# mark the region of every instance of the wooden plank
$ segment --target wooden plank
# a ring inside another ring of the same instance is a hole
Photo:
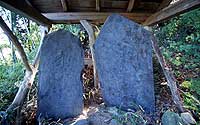
[[[44,13],[42,14],[54,23],[79,23],[79,20],[87,20],[93,22],[104,23],[104,22],[109,15],[113,14],[114,13],[97,12],[71,12],[67,13]],[[117,13],[119,14],[126,17],[139,23],[141,23],[145,21],[152,13],[134,12],[136,13]]]
[[[68,9],[67,5],[67,1],[65,0],[61,0],[61,4],[63,8],[63,10],[65,13]]]
[[[157,12],[148,18],[143,24],[144,25],[152,25],[157,24],[164,21],[168,20],[168,19],[183,13],[192,9],[194,9],[198,7],[199,7],[200,3],[200,0],[180,0],[180,1],[173,4]]]
[[[94,45],[95,41],[96,37],[95,39],[95,34],[94,30],[92,26],[88,21],[84,20],[80,20],[80,22],[87,32],[89,36],[89,45],[92,57],[93,66],[93,70],[94,82],[94,86],[97,90],[99,86],[98,83],[97,79],[96,64],[95,57],[93,45]]]
[[[100,11],[100,0],[96,0],[96,11]]]
[[[84,65],[92,66],[93,64],[93,62],[91,58],[84,58]]]
[[[88,12],[95,12],[96,10],[96,0],[81,0],[83,1],[77,0],[67,0],[68,12],[70,8],[70,12],[77,12],[81,11]],[[128,4],[129,1],[127,0],[99,0],[100,2],[100,11],[103,12],[126,12]],[[60,0],[32,0],[33,5],[43,13],[49,13],[54,12],[52,13],[59,12],[63,12],[63,10]],[[138,2],[138,0],[135,0],[134,8],[133,9],[135,10],[147,10],[153,12],[157,11],[158,6],[159,8],[160,3],[156,1],[158,1],[159,0],[154,0],[146,2],[142,1]],[[119,9],[121,11],[115,11]],[[138,3],[140,4],[137,4]]]
[[[135,0],[129,0],[127,11],[127,12],[131,12],[133,8]]]
[[[11,11],[21,15],[30,19],[41,25],[50,27],[51,26],[51,22],[34,8],[29,4],[26,1],[22,0],[0,0],[0,6],[1,6],[9,10],[11,10]]]
[[[163,0],[158,9],[159,10],[160,10],[166,7],[170,4],[172,0]]]
[[[185,108],[184,110],[183,104],[181,99],[180,94],[178,90],[176,80],[172,72],[169,67],[168,67],[159,47],[157,43],[157,41],[155,37],[154,37],[152,33],[152,41],[151,39],[153,49],[160,64],[160,67],[161,65],[163,71],[169,87],[172,95],[172,98],[176,106],[180,112],[184,112]]]

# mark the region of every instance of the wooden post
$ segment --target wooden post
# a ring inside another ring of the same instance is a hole
[[[91,52],[93,64],[93,68],[94,78],[94,84],[95,88],[97,88],[98,90],[99,87],[97,79],[96,66],[95,58],[93,57],[95,57],[94,52],[93,46],[95,41],[95,36],[94,31],[91,25],[92,24],[90,24],[85,20],[80,20],[80,22],[86,30],[89,36],[89,44]]]
[[[176,80],[173,74],[170,69],[167,65],[165,60],[164,57],[163,57],[158,45],[157,46],[157,41],[155,37],[154,36],[153,34],[152,37],[152,41],[151,39],[153,49],[159,62],[161,66],[167,81],[169,87],[172,95],[173,102],[174,102],[176,106],[179,111],[180,112],[184,112],[185,108],[184,110],[183,105],[180,95],[180,94],[177,88],[176,81]]]
[[[68,11],[67,2],[66,0],[61,0],[61,4],[63,8],[63,11],[66,11],[64,12]]]
[[[22,81],[17,93],[11,105],[8,107],[7,112],[11,111],[18,107],[19,108],[21,107],[25,99],[27,94],[31,87],[33,83],[35,76],[36,75],[39,62],[40,46],[37,53],[35,57],[35,59],[32,65],[29,64],[27,57],[23,48],[19,42],[17,38],[12,32],[0,16],[0,25],[1,27],[7,35],[14,45],[18,51],[20,55],[26,69],[26,74],[25,72],[24,80]],[[39,44],[42,44],[42,40],[41,43]],[[42,37],[44,36],[43,34]],[[43,38],[42,39],[43,41]]]
[[[136,0],[129,0],[128,7],[127,8],[127,12],[131,12],[133,8],[135,1]]]
[[[96,11],[100,11],[100,0],[96,0]]]

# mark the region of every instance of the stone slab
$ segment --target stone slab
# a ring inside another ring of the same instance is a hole
[[[155,108],[154,86],[153,77],[152,54],[152,50],[150,38],[150,33],[141,26],[130,20],[117,14],[112,14],[114,15],[109,16],[103,26],[94,46],[95,50],[95,56],[98,74],[103,97],[105,102],[109,106],[115,106],[119,107],[123,109],[137,109],[139,104],[147,112],[153,112]]]
[[[80,43],[79,39],[73,35],[69,32],[63,30],[59,30],[48,35],[44,38],[43,44],[41,50],[41,54],[39,70],[39,74],[38,107],[38,116],[48,118],[54,118],[56,119],[61,118],[72,117],[77,115],[81,113],[83,108],[83,94],[81,78],[81,71],[84,65],[84,57],[83,50]]]

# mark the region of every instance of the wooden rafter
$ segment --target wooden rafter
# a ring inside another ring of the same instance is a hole
[[[68,11],[67,2],[66,0],[61,0],[62,8],[63,6],[63,11],[66,11],[64,12]]]
[[[163,0],[158,9],[159,10],[160,10],[166,7],[170,4],[172,0]]]
[[[100,0],[96,0],[96,11],[100,11]]]
[[[127,8],[127,12],[131,12],[133,8],[135,1],[136,0],[129,0],[128,7]]]
[[[98,12],[72,12],[70,13],[43,13],[43,15],[49,19],[54,23],[79,23],[79,20],[85,20],[93,22],[104,23],[104,22],[109,15],[113,14],[114,13]],[[135,13],[117,13],[119,14],[126,17],[139,23],[144,22],[146,18],[147,19],[151,14],[152,16],[152,13],[142,13],[139,12]]]
[[[14,12],[30,19],[41,25],[50,27],[51,26],[51,22],[34,8],[30,4],[23,0],[0,0],[0,6],[5,7],[5,8]]]
[[[172,17],[176,16],[185,12],[196,8],[199,7],[200,3],[200,0],[180,0],[180,1],[169,6],[157,12],[148,18],[143,24],[144,25],[152,25],[157,24],[161,22],[165,21]]]

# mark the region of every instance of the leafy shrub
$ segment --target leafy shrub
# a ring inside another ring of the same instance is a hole
[[[198,93],[198,97],[200,100],[200,78],[198,79],[192,79],[191,82],[192,83],[191,86],[191,90],[196,92],[197,95]]]
[[[188,109],[192,110],[194,114],[198,117],[200,116],[200,107],[199,103],[200,95],[200,76],[199,78],[200,70],[200,16],[200,8],[197,9],[189,12],[188,12],[172,19],[162,24],[155,26],[154,27],[154,33],[157,38],[159,42],[160,43],[158,43],[167,62],[170,65],[174,72],[176,77],[180,84],[180,86],[184,92],[183,91],[183,96],[184,106]]]
[[[199,73],[200,61],[200,12],[200,8],[197,9],[192,11],[181,15],[182,16],[176,17],[165,23],[161,25],[157,26],[154,27],[154,32],[159,41],[159,44],[166,59],[171,65],[174,70],[177,77],[182,76],[185,78],[197,77]]]
[[[17,85],[19,85],[21,80],[23,79],[24,73],[23,65],[19,62],[15,64],[0,64],[0,95],[0,110],[5,110],[12,101],[18,89]]]

